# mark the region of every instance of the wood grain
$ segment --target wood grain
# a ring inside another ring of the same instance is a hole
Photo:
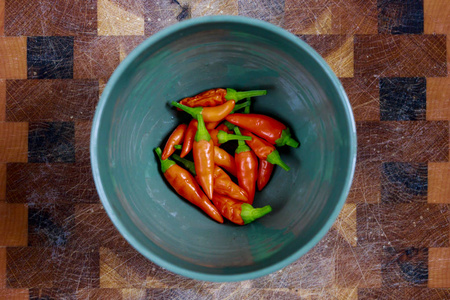
[[[26,246],[28,238],[28,213],[27,206],[22,204],[16,204],[0,203],[0,246]]]
[[[27,41],[26,37],[0,37],[0,53],[3,55],[0,55],[0,79],[27,79]]]
[[[337,250],[336,257],[336,284],[343,287],[355,287],[364,288],[373,287],[371,288],[381,287],[382,283],[381,272],[381,246],[377,245],[371,245],[368,247],[342,247]]]
[[[334,0],[322,0],[318,1],[312,0],[285,0],[285,28],[296,34],[377,34],[377,1],[373,0],[368,1],[348,0],[344,1]]]
[[[424,10],[424,33],[429,34],[450,34],[450,6],[446,1],[428,0],[424,0],[423,4]]]
[[[2,122],[6,120],[6,81],[0,79],[0,122]]]
[[[428,203],[445,203],[450,204],[450,163],[446,162],[447,163],[428,163]]]
[[[137,35],[144,35],[144,28],[145,24],[143,6],[143,0],[124,1],[98,0],[97,5],[98,35],[103,35],[107,36],[112,35],[118,36]]]
[[[354,60],[355,62],[355,76],[374,75],[385,77],[443,77],[447,75],[446,64],[446,47],[445,43],[446,39],[444,35],[356,35],[355,40]]]
[[[26,162],[28,158],[28,123],[23,123],[16,122],[14,123],[0,123],[0,162]]]
[[[426,115],[427,120],[450,120],[450,77],[442,77],[440,78],[428,78],[427,81],[426,102],[427,100]],[[446,50],[450,52],[449,48]]]
[[[364,77],[355,77],[353,78],[340,78],[342,84],[345,90],[351,104],[355,120],[358,121],[380,121],[380,103],[379,80],[378,78]]]
[[[97,15],[96,0],[74,1],[68,2],[64,0],[41,0],[37,1],[19,0],[6,0],[5,13],[5,34],[12,36],[60,36],[83,35],[95,35],[97,31]]]
[[[11,122],[61,121],[86,120],[92,119],[99,95],[98,86],[98,81],[94,80],[10,80],[7,82],[6,119]]]
[[[16,203],[55,203],[66,204],[99,202],[98,197],[93,180],[90,165],[83,165],[62,163],[42,164],[32,164],[12,163],[7,165],[7,183],[6,196],[7,202]],[[27,189],[20,188],[27,185]]]
[[[392,121],[384,122],[357,122],[358,142],[358,159],[361,161],[386,161],[393,162],[397,161],[406,162],[437,162],[449,160],[449,125],[448,121],[406,121],[402,122]]]
[[[29,300],[29,294],[28,289],[0,289],[0,299],[15,300]]]
[[[349,244],[353,247],[357,246],[356,223],[356,204],[352,203],[345,203],[338,217],[333,225],[333,227],[342,238]]]
[[[29,287],[44,288],[63,287],[67,289],[99,288],[99,263],[98,252],[88,252],[74,251],[70,249],[60,248],[32,247],[16,247],[7,249],[7,253],[8,257],[7,266],[8,286],[15,288]]]
[[[368,161],[362,162],[359,160],[357,160],[354,176],[351,189],[347,198],[347,203],[378,203],[380,200],[381,178],[381,166],[379,162],[374,162]]]
[[[120,62],[119,48],[116,37],[77,37],[74,42],[74,79],[108,79]]]
[[[357,204],[357,229],[358,245],[379,244],[386,247],[406,248],[409,247],[426,248],[431,247],[449,247],[449,221],[447,215],[449,211],[447,206],[421,203],[394,204],[390,203],[370,204],[362,204]]]
[[[189,1],[189,5],[191,13],[192,18],[203,16],[212,15],[238,15],[238,0],[192,0],[194,1]]]
[[[327,62],[338,77],[353,77],[354,69],[353,36],[339,35],[301,35],[303,36],[298,36],[316,50],[325,60]]]
[[[6,287],[6,263],[7,259],[6,254],[6,248],[4,247],[0,247],[0,289],[2,289]]]
[[[450,248],[429,248],[429,262],[428,260],[429,267],[429,272],[428,287],[433,288],[450,288]]]
[[[4,20],[5,14],[5,0],[0,0],[0,36],[3,36],[4,34],[4,24],[5,18]]]
[[[385,287],[377,289],[358,289],[358,300],[375,300],[382,299],[380,300],[395,299],[415,299],[438,300],[446,299],[450,298],[450,291],[445,289],[432,289],[420,287],[394,287],[388,288]]]
[[[6,198],[6,164],[4,163],[0,163],[0,202],[4,202]]]

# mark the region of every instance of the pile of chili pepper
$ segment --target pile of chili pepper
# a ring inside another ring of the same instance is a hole
[[[267,90],[239,91],[219,88],[206,91],[192,97],[185,98],[178,102],[170,103],[179,110],[184,111],[192,116],[190,123],[178,125],[168,138],[163,150],[159,147],[155,149],[161,164],[161,170],[168,182],[179,195],[201,209],[215,221],[222,223],[225,218],[238,225],[248,224],[272,211],[270,204],[259,209],[252,206],[257,188],[260,192],[268,183],[276,164],[289,172],[289,166],[283,162],[277,148],[286,145],[296,148],[300,145],[291,135],[289,128],[281,122],[263,114],[250,113],[251,98],[266,95]],[[238,141],[233,154],[223,148],[229,141]],[[174,152],[180,150],[179,154]]]

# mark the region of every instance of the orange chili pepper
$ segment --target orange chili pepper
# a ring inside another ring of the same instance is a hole
[[[272,211],[270,205],[260,208],[255,208],[251,205],[247,203],[243,203],[225,196],[221,195],[215,193],[212,200],[214,205],[217,207],[222,216],[234,223],[240,225],[248,224]]]
[[[215,146],[214,149],[214,163],[219,166],[223,168],[235,177],[237,176],[236,165],[234,157],[228,153],[228,152],[223,149],[218,147],[219,146]]]
[[[274,168],[274,165],[270,163],[266,160],[260,160],[258,173],[257,186],[259,191],[260,191],[266,186],[269,181]]]
[[[192,115],[195,119],[197,115],[202,115],[203,121],[206,122],[215,122],[223,120],[233,109],[235,105],[235,100],[230,100],[218,106],[212,107],[189,107],[178,103],[173,100],[172,105]]]
[[[228,100],[233,100],[237,102],[245,98],[266,95],[268,91],[264,90],[260,90],[246,91],[237,92],[236,90],[228,88],[226,89],[218,88],[216,89],[212,89],[201,93],[195,96],[182,99],[180,102],[182,104],[191,107],[200,107],[198,106],[207,107],[211,107],[220,105],[224,103]]]
[[[214,193],[225,195],[234,199],[241,201],[248,202],[248,197],[247,192],[232,181],[230,177],[219,167],[215,165],[214,173],[214,177],[215,181],[214,186]]]
[[[199,207],[213,219],[219,223],[223,223],[223,219],[215,206],[210,201],[203,192],[198,184],[190,173],[178,165],[173,161],[168,159],[164,160],[161,157],[161,150],[158,146],[155,150],[161,162],[161,169],[166,179],[179,195],[193,204]]]
[[[238,181],[239,185],[247,191],[249,199],[247,203],[252,204],[254,199],[256,184],[258,173],[258,160],[254,152],[246,145],[244,141],[238,141],[238,146],[235,152],[235,158],[237,174]],[[240,135],[240,131],[238,127],[235,127],[234,130],[237,135]]]
[[[185,157],[192,149],[195,136],[195,135],[197,131],[197,125],[198,123],[196,119],[192,119],[190,122],[188,127],[186,131],[183,145],[182,150],[180,155],[181,157]]]
[[[183,140],[185,135],[185,133],[187,126],[186,124],[180,124],[172,133],[169,138],[165,145],[162,155],[162,159],[164,160],[168,158],[172,155],[175,150],[174,146],[179,144],[184,141]]]
[[[242,128],[246,129],[274,145],[280,146],[287,145],[296,148],[299,146],[299,143],[291,137],[290,129],[280,122],[272,118],[265,115],[259,114],[244,114],[236,113],[230,115],[226,117],[226,120],[231,123]]]
[[[248,201],[247,192],[232,181],[230,177],[221,168],[216,165],[214,169],[214,193],[225,195],[237,200],[244,201]],[[197,174],[195,169],[195,165],[193,162],[181,157],[176,154],[173,154],[173,159],[180,163],[195,176],[198,182]]]
[[[245,129],[242,129],[242,134],[251,137],[252,139],[246,141],[247,145],[253,150],[260,160],[267,160],[269,163],[274,164],[281,166],[284,170],[289,171],[290,169],[281,159],[279,152],[276,150],[275,146],[251,133],[251,132]]]
[[[209,131],[217,127],[217,125],[221,122],[219,121],[215,122],[211,122],[205,123],[205,125],[208,131]]]
[[[193,148],[193,155],[195,166],[196,171],[198,176],[200,186],[202,187],[209,199],[212,199],[213,194],[214,180],[213,173],[214,175],[214,145],[210,135],[206,129],[204,121],[202,115],[198,115],[197,118],[198,124],[197,128],[197,132],[194,139]]]
[[[218,141],[217,135],[219,131],[220,130],[228,132],[228,127],[225,126],[227,125],[222,124],[221,125],[214,129],[209,129],[207,128],[213,140],[215,146],[219,146],[221,144]]]

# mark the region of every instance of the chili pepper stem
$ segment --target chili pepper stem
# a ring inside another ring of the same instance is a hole
[[[197,128],[197,132],[195,136],[195,141],[200,142],[198,141],[205,140],[209,142],[211,139],[211,137],[208,131],[207,130],[202,116],[200,114],[198,115],[197,116],[198,125]]]
[[[174,148],[178,150],[181,150],[182,149],[182,145],[174,145]]]
[[[274,150],[268,155],[266,159],[268,163],[275,164],[281,166],[284,170],[289,171],[290,169],[290,168],[287,164],[282,161],[278,151],[276,150]]]
[[[235,151],[236,155],[237,154],[242,152],[251,151],[250,147],[242,140],[238,140],[238,146]],[[241,133],[238,127],[234,127],[234,132],[235,130],[236,135],[241,135]]]
[[[229,88],[227,88],[227,92],[225,96],[225,99],[228,100],[234,100],[237,102],[241,100],[249,97],[253,97],[265,95],[267,94],[267,90],[261,90],[243,91],[237,92],[236,90]]]
[[[228,141],[233,140],[243,140],[243,141],[252,139],[253,138],[248,136],[238,135],[228,134],[227,132],[220,130],[218,131],[217,137],[220,144],[222,144]]]
[[[203,107],[189,107],[185,105],[179,103],[175,101],[172,101],[171,104],[176,107],[190,114],[193,118],[197,118],[197,115],[201,114],[203,109]]]
[[[233,124],[228,121],[224,121],[223,125],[224,124],[229,130],[235,130],[233,129],[237,126]]]
[[[246,102],[244,102],[249,104],[244,108],[244,112],[245,114],[249,114],[250,112],[251,98],[247,98]]]
[[[241,216],[244,222],[244,224],[246,224],[250,223],[259,218],[271,212],[272,210],[271,206],[269,205],[265,206],[261,208],[255,208],[251,205],[247,203],[243,203],[241,206]]]
[[[169,159],[162,160],[161,155],[162,155],[162,151],[160,147],[157,147],[155,150],[156,153],[161,163],[161,171],[164,173],[172,166],[177,163]]]
[[[281,137],[276,140],[275,142],[277,146],[281,146],[286,145],[296,148],[301,144],[295,140],[291,137],[291,134],[289,128],[287,128],[283,130],[282,131]]]
[[[184,158],[182,158],[178,155],[177,154],[173,154],[172,157],[175,161],[179,162],[189,171],[195,176],[196,176],[195,166],[194,162],[188,160]]]
[[[230,114],[233,113],[234,113],[239,110],[243,108],[247,109],[251,105],[251,101],[250,98],[246,98],[248,99],[244,102],[239,104],[236,104],[232,111],[231,110]]]

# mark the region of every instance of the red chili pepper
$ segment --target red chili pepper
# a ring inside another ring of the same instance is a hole
[[[198,124],[193,146],[193,155],[195,166],[199,181],[200,186],[202,187],[209,199],[212,199],[213,194],[214,180],[213,173],[214,175],[214,145],[210,135],[206,129],[205,124],[203,120],[202,115],[198,115],[197,118]]]
[[[274,165],[270,163],[266,160],[260,160],[259,165],[258,175],[257,184],[258,190],[260,191],[266,186],[269,181],[274,168]]]
[[[280,155],[278,151],[273,145],[251,133],[249,130],[244,129],[240,132],[244,135],[251,137],[251,140],[246,141],[247,145],[253,150],[260,160],[267,160],[269,163],[274,164],[281,166],[284,170],[289,171],[290,169],[281,159]]]
[[[208,90],[192,97],[188,97],[181,100],[180,103],[187,106],[192,107],[196,107],[200,106],[205,107],[210,107],[219,105],[225,103],[224,99],[227,92],[226,90],[221,88],[216,88],[218,89],[214,89]]]
[[[238,146],[235,152],[235,158],[237,174],[238,181],[239,185],[247,191],[248,195],[248,203],[251,204],[253,203],[255,193],[257,176],[258,176],[258,160],[254,152],[246,145],[244,141],[238,141]],[[241,135],[239,128],[235,126],[234,130],[237,135]]]
[[[197,115],[202,115],[204,122],[214,122],[221,121],[231,112],[235,105],[235,100],[230,100],[218,106],[212,107],[189,107],[178,103],[173,100],[172,105],[192,115],[195,119]]]
[[[257,114],[243,114],[237,113],[226,116],[226,120],[235,125],[248,130],[262,138],[263,138],[271,144],[279,146],[288,145],[295,148],[299,147],[299,143],[292,138],[290,132],[289,128],[280,122],[272,118],[265,115]]]
[[[248,224],[272,211],[270,205],[260,208],[255,208],[251,205],[247,203],[243,203],[225,196],[221,195],[215,193],[212,200],[214,204],[218,209],[222,215],[224,217],[234,223],[240,225]]]
[[[225,195],[237,200],[244,201],[244,202],[248,200],[247,192],[232,181],[230,177],[219,167],[215,165],[214,172],[214,193]],[[197,174],[195,169],[195,165],[193,162],[181,157],[176,154],[173,154],[173,159],[180,163],[195,176],[198,181]]]
[[[223,149],[216,146],[214,148],[214,163],[219,166],[225,169],[226,170],[235,177],[237,177],[236,165],[234,157],[228,153],[228,152]]]
[[[197,125],[198,123],[196,119],[192,119],[190,122],[185,134],[185,137],[182,149],[180,156],[185,157],[192,149],[195,136],[195,135],[197,131]]]
[[[165,178],[178,194],[193,204],[199,207],[213,219],[219,223],[223,223],[223,219],[216,207],[212,204],[203,192],[198,184],[190,173],[178,165],[174,161],[167,159],[162,161],[161,154],[161,150],[158,146],[155,150],[161,162],[161,170],[163,173]]]
[[[162,155],[162,159],[164,160],[168,158],[172,155],[175,150],[174,146],[179,144],[183,141],[187,125],[183,124],[180,124],[172,133],[169,138],[165,145]]]
[[[180,102],[182,104],[191,107],[200,107],[198,106],[207,107],[211,107],[220,105],[224,103],[228,100],[234,100],[237,102],[245,98],[266,95],[268,91],[264,90],[260,90],[246,91],[237,92],[236,90],[228,88],[226,89],[219,88],[217,89],[212,89],[201,93],[195,96],[182,99]]]
[[[214,186],[214,193],[225,195],[232,198],[240,201],[247,202],[248,200],[248,195],[246,191],[242,188],[233,182],[229,176],[219,167],[215,165],[214,176],[215,181]]]

